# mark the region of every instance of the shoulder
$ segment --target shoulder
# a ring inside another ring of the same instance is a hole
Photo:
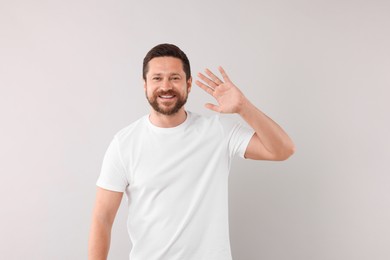
[[[115,134],[114,139],[118,139],[116,140],[121,143],[122,142],[129,139],[130,138],[138,133],[143,132],[145,128],[146,127],[147,127],[146,121],[147,119],[147,115],[145,115],[127,126],[121,129]]]
[[[225,133],[225,134],[230,132],[234,127],[240,124],[240,121],[235,115],[225,114],[216,113],[210,116],[205,116],[197,114],[198,113],[189,112],[191,117],[191,124],[196,126],[198,128],[205,128],[218,130],[220,132]]]
[[[218,115],[207,116],[201,115],[200,114],[188,111],[187,111],[190,121],[190,125],[198,127],[209,127],[218,124]]]

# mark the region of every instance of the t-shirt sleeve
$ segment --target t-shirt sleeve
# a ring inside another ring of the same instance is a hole
[[[98,179],[96,185],[100,187],[108,190],[120,192],[124,192],[127,186],[128,186],[128,182],[126,176],[126,172],[122,158],[120,152],[118,141],[116,137],[114,137],[106,151],[103,161],[99,178]]]
[[[248,145],[255,131],[251,128],[245,125],[238,120],[234,120],[229,117],[221,117],[220,119],[225,132],[227,134],[229,151],[231,157],[237,155],[243,158],[245,158],[244,156]]]

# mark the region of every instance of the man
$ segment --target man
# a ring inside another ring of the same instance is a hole
[[[218,112],[215,116],[208,118],[186,111],[184,107],[192,85],[190,65],[186,55],[176,46],[169,44],[161,44],[150,50],[144,59],[143,68],[144,87],[147,99],[152,107],[150,114],[136,121],[116,134],[105,155],[100,176],[97,182],[97,196],[94,210],[89,245],[89,260],[107,259],[109,249],[111,228],[124,191],[128,199],[128,231],[133,245],[130,255],[130,260],[231,260],[228,224],[228,175],[232,156],[237,155],[246,158],[258,160],[284,160],[294,153],[294,145],[286,133],[274,122],[254,106],[232,82],[221,66],[219,69],[222,79],[207,69],[204,74],[200,73],[196,84],[216,99],[217,104],[206,104],[207,108]],[[250,125],[251,129],[233,121],[219,113],[237,113]]]

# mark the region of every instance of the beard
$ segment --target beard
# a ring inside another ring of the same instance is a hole
[[[188,92],[185,93],[185,96],[183,96],[179,93],[173,90],[170,90],[166,91],[157,91],[153,93],[151,97],[148,96],[147,92],[145,92],[147,100],[154,110],[159,113],[165,115],[173,115],[177,113],[185,104],[187,100],[188,94]],[[166,101],[159,97],[161,97],[162,96],[174,96],[173,100],[167,99]]]

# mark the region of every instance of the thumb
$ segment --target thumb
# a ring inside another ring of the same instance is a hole
[[[216,105],[210,103],[206,103],[205,106],[207,108],[214,111],[219,113],[220,111],[220,107]]]

